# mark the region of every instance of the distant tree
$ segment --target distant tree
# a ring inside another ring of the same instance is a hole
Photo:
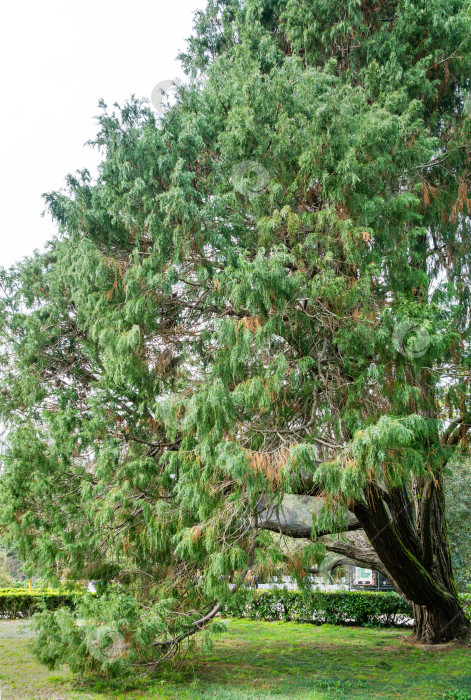
[[[12,585],[13,581],[10,575],[10,570],[8,560],[6,554],[0,548],[0,588],[6,588]]]
[[[46,195],[47,205],[61,232],[45,252],[3,273],[1,419],[8,427],[9,443],[2,485],[2,521],[21,558],[45,574],[121,582],[98,598],[83,599],[79,627],[71,612],[42,616],[41,657],[50,664],[68,660],[72,668],[154,667],[210,622],[244,578],[286,560],[302,584],[317,555],[321,535],[327,550],[383,572],[414,608],[416,639],[441,643],[470,633],[454,582],[445,515],[444,478],[455,451],[467,449],[470,430],[470,133],[468,102],[471,31],[467,0],[282,0],[213,1],[197,18],[197,30],[183,59],[191,83],[180,91],[177,105],[161,119],[145,104],[133,101],[112,113],[103,106],[96,144],[103,158],[96,183],[86,171],[67,178],[68,190]],[[290,556],[266,530],[310,542]],[[122,639],[126,652],[117,659],[95,652],[114,636]],[[362,529],[358,539],[343,542],[335,533]],[[95,629],[97,644],[86,644]]]
[[[447,522],[449,531],[451,554],[457,586],[462,592],[466,592],[471,583],[471,463],[469,457],[464,459],[457,459],[457,463],[453,467],[453,472],[446,480],[445,485],[447,509]]]

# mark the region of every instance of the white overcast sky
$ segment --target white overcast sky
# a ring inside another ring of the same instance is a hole
[[[191,34],[194,10],[206,7],[206,0],[175,0],[171,2],[136,0],[127,3],[117,0],[82,0],[75,2],[64,0],[28,0],[3,3],[0,13],[0,58],[2,69],[0,124],[3,139],[0,191],[0,266],[7,266],[38,249],[54,234],[54,226],[49,217],[40,217],[43,209],[42,193],[61,188],[66,173],[87,167],[95,173],[98,154],[83,144],[96,134],[97,101],[102,97],[110,107],[115,101],[122,103],[131,95],[150,97],[152,89],[158,82],[184,76],[175,55],[186,47],[185,40]]]

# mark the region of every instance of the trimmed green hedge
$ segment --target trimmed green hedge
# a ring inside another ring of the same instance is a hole
[[[45,609],[54,610],[63,606],[74,607],[75,594],[71,593],[66,593],[53,590],[37,591],[28,591],[23,589],[13,588],[8,589],[0,589],[0,619],[11,619],[26,618],[37,612]]]
[[[282,589],[273,589],[265,591],[250,590],[240,590],[224,607],[223,615],[233,617],[257,620],[274,621],[280,620],[319,624],[325,623],[338,624],[350,623],[369,626],[389,626],[402,624],[412,617],[412,609],[395,592],[347,591],[317,591],[305,592]],[[71,608],[75,607],[76,596],[81,593],[63,592],[51,589],[27,591],[23,588],[0,589],[0,619],[11,619],[26,618],[43,609],[54,610],[64,606]],[[471,616],[470,594],[460,596],[467,613]]]
[[[348,624],[379,626],[389,626],[402,624],[412,617],[412,609],[395,592],[345,591],[315,591],[305,592],[282,589],[271,589],[266,591],[258,592],[252,590],[239,591],[224,609],[224,614],[228,616],[271,621],[281,620],[313,623]]]

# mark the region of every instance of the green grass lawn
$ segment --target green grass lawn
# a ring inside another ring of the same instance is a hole
[[[118,700],[122,698],[138,698],[142,700],[194,699],[215,698],[222,700],[246,700],[346,698],[352,700],[365,700],[371,698],[396,698],[412,700],[442,698],[447,691],[460,690],[459,700],[471,697],[471,650],[453,645],[439,649],[423,648],[412,643],[410,632],[394,629],[382,630],[340,627],[325,625],[320,627],[290,623],[268,623],[236,620],[228,622],[228,633],[217,640],[212,651],[207,654],[197,649],[183,659],[176,667],[165,669],[160,678],[138,685],[115,683],[114,687],[104,683],[78,684],[67,670],[50,672],[36,663],[29,650],[31,635],[26,624],[17,622],[0,622],[0,668],[1,700]]]

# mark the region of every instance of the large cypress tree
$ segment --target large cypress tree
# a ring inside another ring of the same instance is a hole
[[[266,572],[284,558],[302,582],[318,551],[316,540],[322,536],[326,548],[384,572],[414,608],[416,638],[429,643],[468,635],[469,624],[461,608],[453,578],[445,518],[443,480],[452,454],[467,449],[470,429],[470,253],[469,248],[471,103],[467,98],[471,54],[469,4],[466,0],[213,0],[196,19],[194,35],[182,60],[189,78],[175,106],[161,118],[144,102],[134,101],[111,112],[103,105],[95,145],[104,155],[96,183],[84,172],[68,177],[66,190],[45,197],[61,233],[44,252],[3,273],[1,418],[10,432],[2,484],[2,522],[24,560],[45,575],[119,582],[80,606],[80,626],[68,611],[42,617],[41,656],[48,663],[66,660],[75,668],[155,664],[215,617],[221,605],[250,571]],[[300,540],[301,548],[283,548],[269,529]],[[126,653],[107,655],[103,649],[118,636]],[[359,529],[354,541],[334,534]]]

